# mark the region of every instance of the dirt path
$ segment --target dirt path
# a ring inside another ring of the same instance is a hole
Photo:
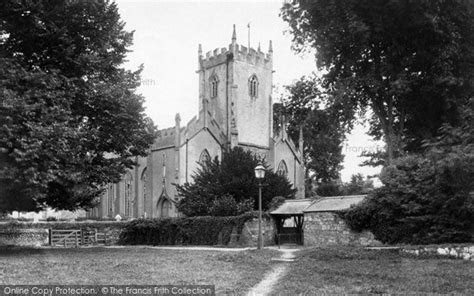
[[[247,296],[259,296],[270,295],[273,287],[278,280],[284,276],[288,269],[289,263],[294,261],[295,257],[294,252],[298,251],[298,249],[279,249],[282,253],[281,257],[272,259],[272,260],[277,261],[283,263],[277,265],[269,272],[265,275],[264,279],[250,290]]]

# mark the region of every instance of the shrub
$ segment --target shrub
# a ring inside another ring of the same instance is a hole
[[[233,196],[227,194],[219,198],[214,199],[211,204],[209,208],[209,214],[212,216],[234,216],[239,215],[252,210],[253,206],[253,201],[249,200],[244,200],[239,203],[235,200]]]
[[[376,190],[362,203],[341,214],[353,230],[370,229],[378,240],[388,243],[403,243],[422,244],[456,242],[468,242],[473,240],[474,210],[473,184],[474,168],[474,158],[470,156],[453,154],[440,160],[434,159],[430,157],[410,156],[398,159],[393,165],[385,168],[382,174],[383,187]]]
[[[381,177],[384,186],[371,194],[366,202],[342,214],[353,229],[370,229],[378,240],[390,243],[411,243],[418,244],[472,242],[474,237],[474,98],[470,98],[460,111],[461,119],[458,126],[443,125],[437,137],[424,143],[425,150],[423,154],[406,156],[398,159],[390,166],[383,169]]]
[[[233,197],[234,196],[228,195],[224,195],[224,196],[214,199],[209,209],[209,211],[210,215],[215,216],[233,216],[237,215],[237,203]]]
[[[178,193],[182,198],[178,204],[179,211],[187,216],[205,216],[212,215],[210,204],[216,207],[225,202],[230,202],[234,206],[233,202],[228,199],[224,201],[217,200],[227,195],[231,195],[239,207],[243,209],[252,201],[253,203],[253,209],[258,209],[258,181],[255,177],[254,169],[259,164],[259,160],[256,155],[239,147],[236,147],[231,150],[223,153],[222,161],[216,158],[213,160],[202,164],[193,177],[193,183],[186,183],[176,186]],[[283,196],[286,198],[294,198],[296,191],[286,177],[274,173],[265,163],[263,164],[267,169],[266,175],[262,185],[266,188],[262,192],[262,205],[264,210],[268,209],[268,206],[272,198],[276,196]]]
[[[222,217],[207,216],[197,217],[174,218],[160,219],[139,219],[127,223],[120,236],[120,244],[131,245],[225,245],[230,242],[233,229],[237,229],[238,234],[242,231],[243,226],[246,221],[256,217],[256,213],[252,212],[240,216]]]

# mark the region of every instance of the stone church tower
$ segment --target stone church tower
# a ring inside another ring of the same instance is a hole
[[[175,204],[180,200],[174,185],[192,181],[192,175],[204,160],[216,157],[220,158],[224,150],[238,146],[250,150],[266,161],[272,169],[287,177],[298,191],[297,198],[304,198],[304,169],[301,148],[303,143],[301,134],[298,148],[288,136],[284,127],[277,135],[273,133],[272,95],[273,49],[270,41],[267,53],[262,52],[259,44],[258,49],[248,48],[238,44],[236,31],[234,26],[231,41],[228,47],[219,48],[204,54],[200,44],[198,50],[199,114],[182,127],[180,115],[176,115],[175,126],[162,130],[151,149],[148,157],[137,159],[138,165],[124,176],[124,180],[116,184],[110,184],[103,196],[98,207],[90,211],[89,216],[100,217],[114,217],[118,214],[123,218],[138,217],[174,217],[179,215]]]
[[[217,122],[227,137],[227,143],[230,147],[239,146],[244,146],[265,154],[269,147],[272,134],[272,57],[273,49],[270,41],[268,53],[263,53],[259,46],[257,50],[238,45],[234,26],[232,41],[228,48],[217,49],[203,56],[201,45],[199,45],[198,58],[199,87],[200,109],[206,109]]]

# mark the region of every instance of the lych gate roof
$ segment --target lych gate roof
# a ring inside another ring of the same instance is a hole
[[[288,215],[303,214],[303,210],[311,204],[311,203],[315,201],[311,199],[297,199],[293,200],[287,200],[275,210],[271,212],[270,213],[270,214],[275,215]]]
[[[355,205],[361,202],[367,195],[354,195],[352,196],[344,196],[324,197],[320,199],[303,199],[287,200],[275,210],[269,213],[272,215],[301,215],[307,212],[328,212],[339,211],[349,209],[351,205]]]
[[[355,195],[353,196],[343,196],[325,197],[321,199],[316,201],[306,208],[305,207],[304,212],[324,212],[339,211],[349,209],[351,205],[355,205],[361,202],[367,195]]]

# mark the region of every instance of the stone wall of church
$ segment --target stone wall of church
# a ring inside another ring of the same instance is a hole
[[[278,170],[278,166],[283,160],[288,170],[287,175],[288,179],[298,191],[297,192],[297,198],[304,198],[304,168],[297,158],[287,142],[281,138],[279,138],[274,145],[274,162],[275,170]],[[299,151],[294,151],[297,153]]]
[[[152,168],[150,176],[151,178],[150,182],[151,190],[151,197],[146,205],[147,211],[147,217],[160,218],[161,214],[161,210],[160,208],[161,202],[160,198],[164,190],[163,183],[163,177],[165,181],[166,191],[167,196],[173,201],[177,195],[175,186],[173,184],[177,182],[177,156],[178,158],[177,152],[173,146],[172,148],[154,150],[149,157],[149,163],[153,169]],[[168,214],[172,217],[177,216],[177,210],[172,202],[171,205],[171,210]]]
[[[222,153],[221,148],[219,144],[211,134],[206,130],[202,130],[182,145],[179,150],[180,157],[179,178],[179,183],[182,184],[186,182],[186,181],[191,182],[192,180],[192,176],[199,166],[198,162],[202,152],[203,152],[206,148],[212,160],[217,156],[220,159]]]
[[[272,84],[272,71],[271,64],[265,66],[262,61],[255,64],[247,62],[247,55],[242,55],[242,60],[237,57],[233,64],[233,82],[232,95],[233,109],[236,116],[239,143],[256,145],[266,147],[270,145],[269,140],[271,136],[270,129],[270,115]],[[252,75],[256,75],[258,79],[258,96],[255,98],[250,97],[249,90],[249,79]]]
[[[200,72],[200,98],[206,98],[208,101],[208,111],[221,127],[225,130],[227,126],[227,102],[226,98],[227,76],[227,69],[228,65],[226,63],[226,52],[215,56],[207,60],[205,64],[202,72]],[[210,91],[211,78],[216,77],[218,81],[217,85],[218,87],[217,96],[211,98]],[[203,109],[202,99],[200,99],[200,110]]]

